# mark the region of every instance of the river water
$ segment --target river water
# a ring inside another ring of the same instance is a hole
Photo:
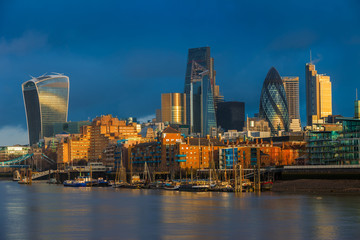
[[[44,183],[29,185],[20,185],[15,182],[7,181],[0,181],[0,222],[1,226],[0,239],[159,239],[327,239],[360,239],[360,196],[332,195],[296,195],[269,193],[254,194],[246,193],[239,195],[231,193],[215,193],[211,192],[199,193],[175,192],[156,190],[139,190],[104,188],[66,188],[60,185],[49,185]]]

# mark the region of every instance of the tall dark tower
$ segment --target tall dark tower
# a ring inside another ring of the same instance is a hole
[[[218,105],[216,113],[217,120],[218,126],[222,128],[226,131],[230,130],[234,130],[243,131],[245,119],[245,103],[243,102],[231,101],[233,102],[220,102]]]
[[[279,130],[285,130],[287,133],[289,130],[289,120],[288,107],[286,95],[283,83],[281,78],[277,70],[273,66],[267,74],[263,86],[260,99],[260,103],[259,114],[260,118],[266,119],[269,123],[270,128],[273,135],[276,135]]]
[[[184,91],[186,95],[186,110],[187,124],[189,124],[192,133],[200,133],[203,135],[209,134],[209,129],[216,128],[215,106],[214,102],[215,96],[214,98],[215,78],[215,72],[213,66],[214,61],[210,56],[210,47],[197,48],[189,49],[186,73],[185,78],[185,84]]]

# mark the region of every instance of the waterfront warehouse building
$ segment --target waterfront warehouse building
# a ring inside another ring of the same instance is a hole
[[[243,102],[231,101],[233,102],[222,102],[218,103],[216,114],[217,121],[217,125],[222,128],[226,131],[231,130],[235,130],[242,131],[244,127],[245,117],[245,103]]]
[[[267,120],[271,129],[272,135],[276,135],[279,131],[283,130],[288,133],[289,129],[289,114],[287,101],[286,94],[282,80],[277,70],[273,66],[267,74],[263,86],[261,93],[260,100],[259,117]]]
[[[171,124],[186,124],[186,95],[183,93],[165,93],[161,95],[161,113],[162,122],[168,122]]]
[[[28,128],[29,140],[30,145],[36,144],[42,138],[51,136],[53,133],[53,124],[59,122],[67,122],[69,95],[69,78],[61,74],[57,74],[53,75],[45,75],[29,80],[22,84],[22,88]]]
[[[306,103],[307,121],[307,125],[310,126],[313,124],[313,120],[319,120],[327,117],[332,114],[332,86],[330,81],[330,77],[323,74],[318,74],[315,69],[315,65],[310,62],[306,64],[305,68],[306,86]]]

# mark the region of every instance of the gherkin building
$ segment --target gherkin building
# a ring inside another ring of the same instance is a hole
[[[273,66],[267,74],[262,89],[260,98],[260,102],[259,117],[267,120],[271,129],[272,135],[275,135],[281,130],[289,131],[289,120],[288,107],[286,95],[283,83],[281,78],[277,70]]]

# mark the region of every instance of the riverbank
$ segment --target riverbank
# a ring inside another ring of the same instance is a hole
[[[360,180],[350,180],[346,179],[342,180],[313,179],[297,179],[299,180],[277,181],[273,184],[272,192],[295,193],[343,193],[360,194]]]

